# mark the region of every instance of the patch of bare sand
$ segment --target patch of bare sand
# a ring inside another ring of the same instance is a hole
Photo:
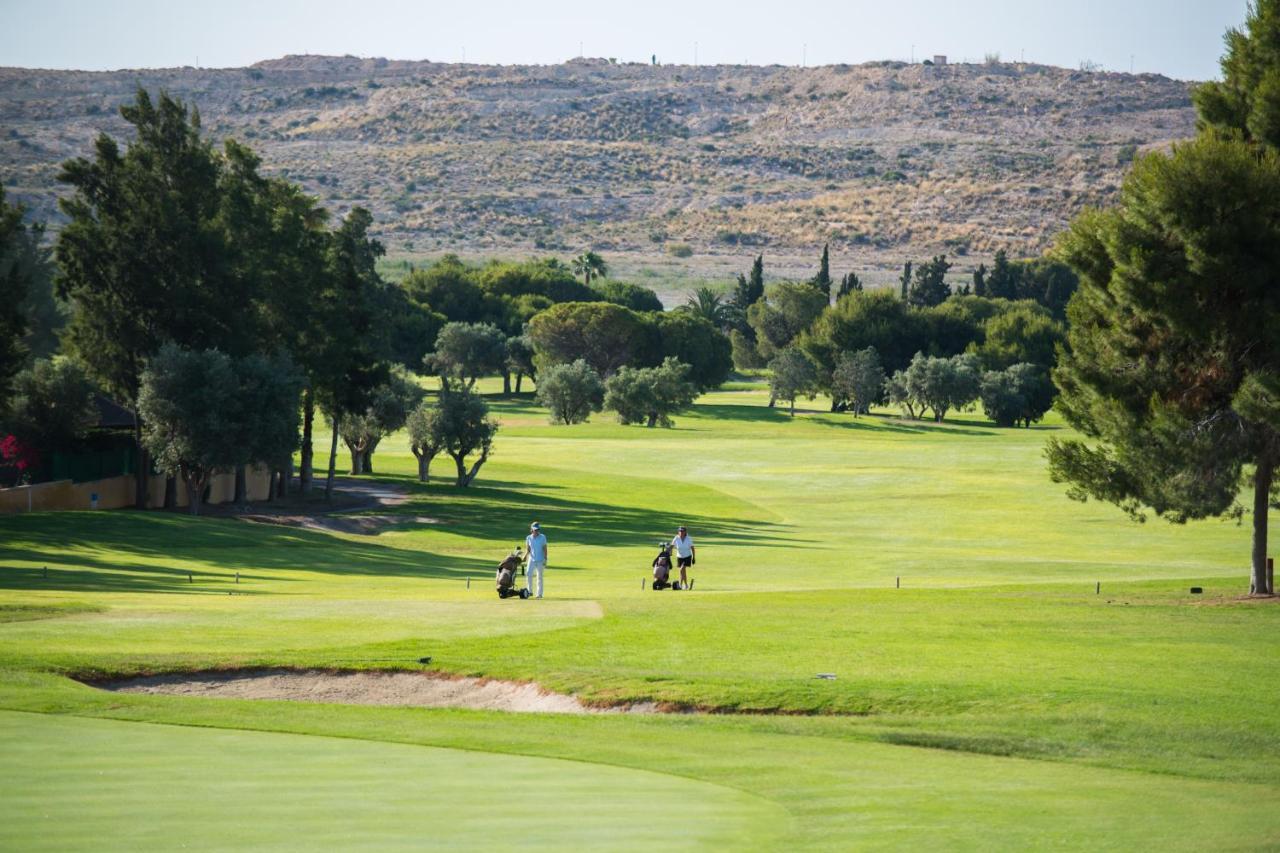
[[[659,713],[659,708],[652,703],[640,703],[624,707],[598,708],[587,706],[574,696],[549,692],[533,684],[474,678],[450,678],[429,673],[368,671],[352,672],[274,670],[219,673],[215,672],[157,676],[96,683],[96,687],[116,692],[226,698],[284,700],[350,704],[461,708],[515,712],[590,713]]]

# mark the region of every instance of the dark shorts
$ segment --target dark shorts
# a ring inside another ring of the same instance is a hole
[[[693,559],[691,555],[690,557],[677,557],[677,568],[686,568],[691,567]]]

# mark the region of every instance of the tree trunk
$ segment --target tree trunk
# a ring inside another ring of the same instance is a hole
[[[165,482],[165,492],[163,502],[164,509],[169,510],[177,509],[177,489],[178,481],[175,476],[167,476]]]
[[[314,397],[311,390],[307,389],[304,393],[304,410],[300,465],[300,491],[304,497],[309,496],[312,488],[313,472],[313,457],[312,432],[314,417]]]
[[[351,475],[359,475],[363,473],[363,467],[364,451],[348,443],[348,448],[350,452],[351,459],[350,472]]]
[[[794,418],[795,410],[795,399],[793,396],[790,401],[790,416]]]
[[[1252,550],[1252,575],[1250,589],[1251,594],[1273,594],[1274,590],[1268,585],[1266,568],[1268,536],[1268,515],[1270,491],[1274,473],[1272,460],[1264,454],[1257,462],[1254,481],[1253,535]]]
[[[148,490],[150,470],[150,457],[142,442],[142,426],[140,418],[135,411],[134,416],[134,434],[137,451],[137,469],[135,473],[135,508],[144,510],[148,508]]]
[[[768,408],[774,408],[776,401],[776,397],[771,391],[768,404]]]
[[[272,503],[275,499],[279,473],[274,468],[269,471],[269,478],[268,487],[265,500]]]
[[[247,466],[243,464],[235,466],[234,474],[235,478],[233,502],[234,506],[242,506],[246,505],[248,501],[247,488]]]
[[[414,453],[418,461],[418,475],[421,482],[429,482],[429,471],[431,463],[435,454],[420,454]]]
[[[327,502],[332,500],[334,477],[335,472],[338,437],[338,421],[336,417],[332,420],[332,429],[331,444],[325,492],[325,498]]]
[[[658,413],[650,411],[648,414],[646,426],[652,428],[656,426],[658,418]]]
[[[372,464],[372,457],[375,449],[371,446],[363,452],[362,461],[362,466],[364,474],[375,474]]]
[[[465,465],[465,456],[455,455],[451,454],[455,461],[458,475],[456,485],[463,487],[469,486],[474,480],[477,475],[479,470],[487,459],[487,451],[482,453],[472,466],[469,472]]]
[[[284,498],[288,497],[288,492],[293,473],[293,462],[291,457],[280,472],[280,478],[278,484],[278,488],[277,497]]]
[[[510,396],[512,390],[510,373],[504,370],[503,375],[503,396]]]
[[[522,384],[524,376],[523,372],[517,372],[516,377],[515,392],[517,395],[521,393],[522,388]]]
[[[199,514],[203,493],[205,483],[203,478],[195,473],[185,474],[183,479],[186,484],[188,492],[188,513],[193,516],[198,516]]]

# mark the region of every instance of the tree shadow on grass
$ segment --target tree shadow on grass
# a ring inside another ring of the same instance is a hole
[[[493,571],[498,560],[489,561],[354,541],[316,531],[257,524],[228,519],[194,518],[163,513],[124,510],[105,512],[47,513],[0,519],[0,540],[10,543],[0,547],[0,588],[78,591],[197,593],[215,585],[217,593],[251,593],[246,584],[253,582],[278,584],[296,582],[290,571],[360,576],[392,576],[424,579],[473,577]],[[8,565],[19,561],[51,567],[47,579],[42,570]],[[237,571],[242,583],[234,583]]]
[[[998,435],[1002,430],[989,421],[950,419],[941,424],[930,421],[911,421],[888,415],[877,414],[865,415],[855,418],[850,413],[836,413],[806,409],[797,409],[797,414],[812,415],[830,415],[834,417],[806,418],[807,423],[831,427],[903,434],[923,434],[936,433],[982,437]],[[785,423],[793,421],[787,409],[735,404],[699,404],[694,411],[699,415],[718,420],[731,420],[755,423]]]
[[[250,594],[249,583],[289,584],[300,580],[291,571],[347,576],[383,576],[422,579],[458,579],[492,574],[503,554],[495,552],[490,560],[400,547],[400,542],[357,541],[319,531],[151,511],[116,510],[103,512],[53,512],[0,518],[0,579],[0,589],[120,592]],[[435,533],[473,540],[523,542],[531,520],[538,520],[548,532],[552,549],[564,544],[602,547],[647,546],[672,535],[676,524],[686,524],[703,543],[788,548],[809,546],[785,537],[786,526],[710,515],[596,503],[546,493],[564,486],[530,486],[521,482],[477,484],[465,489],[442,483],[421,484],[409,475],[381,475],[377,479],[403,486],[412,497],[407,503],[377,510],[390,515],[429,514],[445,522],[428,528]],[[39,567],[11,565],[19,562],[51,567],[47,579]],[[557,561],[556,571],[576,571],[575,567]],[[286,590],[272,589],[269,594],[289,594]]]
[[[553,549],[557,543],[602,547],[645,545],[673,536],[677,525],[687,525],[698,540],[711,544],[749,544],[755,547],[807,547],[808,543],[787,538],[788,525],[678,511],[674,509],[651,509],[574,500],[566,496],[544,494],[541,484],[533,491],[526,491],[524,482],[478,482],[465,489],[441,483],[422,484],[410,475],[389,475],[386,479],[395,480],[409,490],[415,499],[394,509],[403,513],[435,513],[443,516],[446,523],[435,529],[443,533],[486,540],[508,536],[513,543],[522,543],[531,521],[538,521],[547,534]]]

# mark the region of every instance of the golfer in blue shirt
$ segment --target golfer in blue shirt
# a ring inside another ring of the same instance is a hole
[[[546,536],[541,532],[539,523],[535,521],[530,525],[530,532],[526,539],[526,550],[527,556],[526,577],[528,589],[533,596],[539,599],[543,598],[543,579],[548,557],[548,548]]]

